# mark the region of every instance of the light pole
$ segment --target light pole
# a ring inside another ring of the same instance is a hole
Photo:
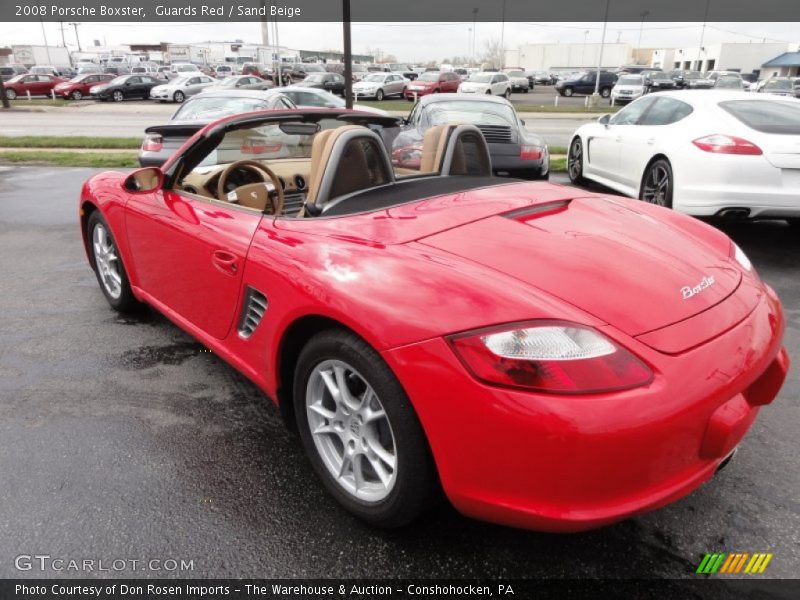
[[[644,10],[641,14],[641,19],[640,30],[637,45],[637,51],[641,49],[641,43],[643,30],[643,26],[645,18],[649,15],[649,11]]]
[[[75,32],[78,49],[79,52],[82,52],[82,48],[80,42],[78,30],[78,27],[79,23],[75,22],[71,22],[68,24],[73,26]]]
[[[701,63],[700,56],[703,49],[704,34],[711,0],[706,0],[706,5],[704,15],[704,19],[701,31],[700,42],[698,49],[697,62],[697,71],[704,71],[701,68]]]
[[[586,64],[585,57],[585,53],[587,41],[587,37],[589,33],[589,30],[585,30],[584,33],[584,37],[582,51],[581,68],[583,68]]]
[[[603,29],[602,34],[600,51],[599,52],[598,65],[596,75],[595,89],[592,98],[592,104],[596,105],[599,97],[600,73],[602,66],[602,62],[605,38],[607,27],[610,0],[606,0]]]
[[[473,8],[473,30],[472,55],[473,65],[476,61],[476,30],[477,16],[479,9],[477,8]]]
[[[505,17],[506,4],[506,0],[503,0],[502,6],[501,23],[500,51],[501,56],[500,61],[500,70],[502,71],[504,67],[505,58],[504,41]]]

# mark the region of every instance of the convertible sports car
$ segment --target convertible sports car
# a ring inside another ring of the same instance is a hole
[[[145,303],[160,311],[257,384],[297,430],[313,466],[330,493],[349,511],[378,526],[397,526],[411,521],[443,491],[459,511],[477,518],[540,530],[574,531],[603,525],[672,502],[701,485],[728,461],[763,406],[773,401],[787,373],[788,357],[782,346],[784,318],[778,298],[759,278],[745,255],[724,234],[692,218],[641,202],[554,185],[494,178],[483,134],[475,126],[444,124],[426,131],[420,172],[393,171],[387,147],[399,120],[354,111],[325,109],[252,112],[214,121],[189,139],[162,167],[98,174],[85,183],[80,196],[81,229],[89,261],[111,307],[128,312]]]

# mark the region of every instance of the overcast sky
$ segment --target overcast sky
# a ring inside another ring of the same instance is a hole
[[[471,44],[471,23],[353,23],[353,51],[360,54],[369,48],[378,48],[397,57],[399,61],[416,62],[439,60],[456,55],[469,55]],[[82,45],[86,48],[96,40],[113,44],[173,42],[180,43],[241,40],[255,43],[261,40],[260,23],[83,23],[79,28]],[[566,43],[601,42],[602,23],[577,23],[505,23],[505,47],[512,48],[524,43]],[[798,23],[708,23],[703,43],[732,42],[800,42]],[[280,23],[279,28],[280,44],[295,49],[320,50],[341,49],[341,23]],[[701,23],[645,23],[642,38],[642,47],[673,47],[698,45],[701,33]],[[0,23],[0,44],[43,44],[42,24],[34,23]],[[618,41],[636,46],[639,36],[639,23],[609,23],[606,41]],[[476,28],[478,56],[489,38],[501,38],[501,23],[479,23]],[[61,32],[58,23],[45,23],[44,27],[48,42],[52,45],[61,45]],[[75,31],[68,26],[65,32],[67,45],[75,45]]]

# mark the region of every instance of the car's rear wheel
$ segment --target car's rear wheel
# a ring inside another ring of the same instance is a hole
[[[611,88],[605,87],[600,90],[601,97],[605,98],[609,98],[611,93]]]
[[[576,137],[572,142],[569,149],[567,160],[567,168],[569,177],[571,182],[577,184],[584,182],[583,171],[583,147],[581,137]]]
[[[668,208],[672,208],[673,188],[673,175],[670,163],[665,159],[660,159],[653,162],[648,168],[645,173],[640,191],[639,198],[647,202]]]
[[[17,98],[17,94],[15,90],[11,89],[6,89],[6,96],[8,100],[14,100]]]
[[[569,97],[573,96],[574,92],[574,91],[572,88],[568,87],[566,88],[564,88],[563,93],[564,96]]]
[[[177,103],[182,103],[185,99],[185,95],[184,93],[180,91],[176,91],[173,96],[173,100]]]
[[[382,89],[378,89],[376,93],[376,100],[378,101],[382,101],[384,97],[384,92]]]
[[[505,92],[503,94],[504,98],[509,99],[511,95],[511,90],[510,88],[506,88]]]
[[[315,470],[328,490],[347,510],[371,524],[387,527],[404,525],[414,519],[434,498],[435,470],[426,439],[414,410],[401,385],[379,354],[364,341],[350,332],[333,329],[316,334],[300,353],[294,377],[294,398],[296,419],[303,444]]]
[[[115,102],[122,102],[124,99],[124,95],[122,91],[117,90],[113,92],[112,97]]]
[[[83,96],[81,91],[79,90],[74,90],[71,94],[71,98],[74,100],[81,100]]]
[[[87,221],[87,237],[89,241],[92,264],[102,291],[111,307],[115,310],[121,312],[133,312],[142,306],[134,296],[131,289],[125,268],[121,258],[113,235],[108,225],[99,212],[95,210]]]

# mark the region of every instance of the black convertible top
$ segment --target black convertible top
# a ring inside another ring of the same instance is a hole
[[[435,175],[403,179],[384,185],[356,192],[333,200],[323,210],[322,217],[347,215],[378,210],[436,196],[454,193],[485,187],[515,183],[520,180],[506,178],[468,175],[446,176]]]

